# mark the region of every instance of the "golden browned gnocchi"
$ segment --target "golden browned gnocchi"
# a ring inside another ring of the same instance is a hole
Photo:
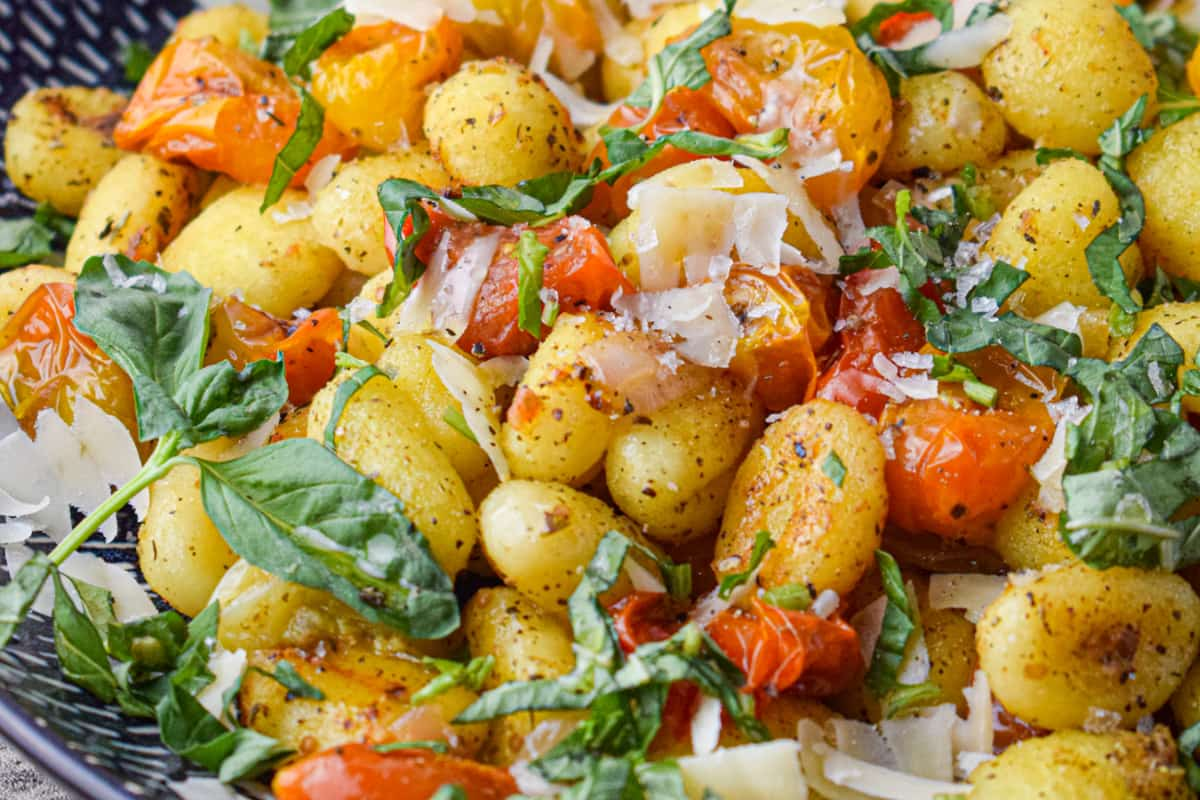
[[[995,697],[1014,714],[1033,724],[1054,730],[1078,728],[1093,717],[1108,715],[1127,728],[1164,705],[1183,679],[1200,646],[1200,600],[1184,580],[1171,574],[1124,568],[1096,571],[1079,563],[1047,571],[1030,582],[1011,585],[988,609],[975,631],[981,669],[987,673]]]
[[[35,200],[48,203],[61,212],[73,216],[79,214],[89,192],[123,155],[113,144],[112,131],[126,102],[122,95],[102,88],[67,87],[58,89],[40,89],[28,93],[11,109],[4,140],[4,155],[8,176],[20,190]]]
[[[1145,198],[1146,220],[1140,241],[1150,258],[1166,271],[1193,280],[1200,279],[1197,257],[1200,247],[1197,237],[1196,203],[1200,188],[1200,174],[1191,155],[1200,141],[1200,119],[1192,116],[1159,131],[1130,155],[1127,169]]]
[[[999,156],[1004,148],[1006,136],[1005,122],[993,103],[969,78],[956,71],[911,77],[902,83],[891,143],[881,168],[888,175],[903,175],[919,167],[948,173],[969,164],[987,162]]]

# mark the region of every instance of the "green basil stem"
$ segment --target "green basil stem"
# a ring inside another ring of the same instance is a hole
[[[72,530],[51,552],[48,557],[56,566],[60,566],[72,553],[96,531],[103,522],[116,513],[141,491],[168,473],[173,467],[182,462],[176,458],[179,449],[180,435],[170,431],[159,439],[150,457],[138,472],[103,503],[87,515]]]

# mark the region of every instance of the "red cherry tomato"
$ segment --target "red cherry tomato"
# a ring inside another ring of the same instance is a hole
[[[841,619],[825,619],[810,613],[779,608],[754,598],[750,610],[730,609],[719,613],[707,627],[713,639],[746,676],[744,691],[766,690],[776,693],[793,688],[809,696],[824,696],[835,694],[851,685],[861,673],[863,668],[857,633]]]
[[[1039,459],[1050,441],[1054,426],[1042,405],[1028,406],[1019,413],[997,409],[984,410],[972,404],[956,405],[939,398],[888,406],[879,423],[891,438],[894,457],[887,461],[885,469],[889,498],[889,521],[913,533],[926,532],[977,543],[987,541],[1000,514],[1018,497],[1030,479],[1028,468]]]
[[[604,233],[582,217],[572,216],[541,227],[533,228],[523,224],[507,227],[455,221],[440,209],[429,207],[430,227],[416,247],[416,255],[427,264],[443,235],[449,234],[448,252],[450,264],[454,264],[465,249],[479,237],[500,232],[499,244],[479,292],[467,327],[457,343],[460,348],[479,357],[529,354],[536,349],[538,339],[519,327],[519,267],[515,246],[525,230],[532,230],[540,243],[550,249],[543,264],[543,287],[556,292],[561,312],[572,313],[584,308],[608,309],[615,291],[633,292],[633,288],[612,259]],[[390,259],[394,260],[398,243],[388,225],[386,241]],[[402,234],[411,234],[411,219]],[[542,326],[543,336],[550,328]]]
[[[80,397],[85,397],[106,412],[121,420],[136,439],[137,427],[132,385],[127,375],[87,336],[74,326],[74,286],[66,283],[47,283],[38,287],[0,330],[0,397],[12,410],[23,430],[33,437],[37,415],[44,409],[53,409],[68,423],[72,422],[74,402]]]
[[[519,792],[516,783],[507,771],[467,759],[420,749],[410,749],[381,753],[364,744],[351,744],[321,752],[295,762],[276,773],[272,787],[277,800],[393,800],[398,797],[407,800],[428,800],[444,785],[458,785],[470,800],[501,800]]]
[[[686,88],[678,88],[668,94],[658,112],[640,131],[648,143],[669,134],[684,130],[696,131],[726,138],[736,135],[734,128],[722,115],[718,107],[706,94]],[[596,187],[592,200],[581,215],[602,224],[613,225],[631,213],[626,200],[632,186],[670,168],[702,157],[669,145],[649,163],[615,181],[612,186],[602,183]],[[648,110],[623,104],[613,112],[607,124],[613,127],[636,127],[642,125]],[[588,163],[597,158],[606,166],[610,165],[606,146],[601,140],[591,154]]]
[[[185,161],[203,169],[225,173],[241,183],[264,184],[270,179],[276,156],[295,130],[302,101],[280,68],[210,38],[184,39],[167,45],[156,58],[144,76],[114,131],[114,142],[123,149],[147,152],[165,160]],[[309,158],[309,165],[329,154],[350,155],[354,145],[326,120],[322,138]],[[305,166],[293,177],[293,185],[303,182],[309,168]]]
[[[852,406],[863,413],[878,417],[889,400],[888,396],[881,391],[882,379],[872,363],[875,354],[889,355],[903,351],[917,352],[926,344],[924,328],[912,315],[898,291],[891,288],[871,289],[871,281],[879,279],[871,271],[864,271],[851,276],[847,281],[838,315],[842,348],[841,353],[818,381],[817,396]]]

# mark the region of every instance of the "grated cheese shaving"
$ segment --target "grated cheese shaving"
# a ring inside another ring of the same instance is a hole
[[[1012,20],[1006,14],[995,14],[979,24],[950,31],[938,37],[925,51],[926,60],[931,64],[946,69],[963,69],[978,66],[986,54],[1008,36],[1012,27]]]
[[[973,573],[963,574],[934,574],[929,577],[929,604],[932,609],[963,609],[967,620],[974,624],[978,623],[987,607],[1001,594],[1007,584],[1007,580],[1002,576],[988,575]]]
[[[474,240],[463,252],[461,257],[445,274],[436,294],[430,302],[434,328],[445,332],[451,339],[457,339],[466,330],[480,290],[499,245],[500,236],[498,232]]]
[[[494,401],[494,386],[484,380],[475,364],[454,349],[432,339],[426,340],[433,351],[431,362],[435,372],[444,385],[461,405],[464,419],[480,446],[487,454],[501,481],[511,478],[511,471],[499,443],[500,424]]]
[[[694,755],[701,756],[713,753],[716,749],[720,739],[722,723],[722,702],[716,697],[705,695],[701,699],[692,717],[690,727],[691,742]]]
[[[742,800],[804,800],[809,797],[808,786],[797,758],[798,747],[795,741],[783,739],[767,742],[720,749],[708,754],[681,758],[678,762],[688,796],[697,800],[703,798],[706,790],[715,793],[720,797]]]
[[[359,24],[368,24],[373,21],[390,20],[417,30],[428,30],[434,26],[445,16],[459,23],[466,23],[474,21],[478,15],[472,0],[424,0],[420,2],[397,2],[393,0],[345,0],[345,10],[355,15]]]
[[[613,298],[612,305],[621,313],[625,313],[649,328],[675,337],[674,349],[686,359],[700,365],[723,368],[728,366],[735,352],[741,327],[727,304],[720,285],[708,283],[701,285],[655,292],[644,292]]]

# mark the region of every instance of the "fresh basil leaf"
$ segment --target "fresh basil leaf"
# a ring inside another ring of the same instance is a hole
[[[593,663],[610,670],[619,666],[623,659],[614,623],[599,602],[599,596],[615,585],[631,545],[630,539],[615,531],[608,531],[601,540],[594,555],[585,568],[581,581],[568,599],[568,615],[579,651]]]
[[[866,684],[877,697],[885,697],[901,686],[898,677],[909,641],[918,631],[918,624],[915,610],[911,605],[900,570],[894,558],[883,550],[877,550],[875,554],[882,580],[884,591],[888,599],[881,628],[865,680]]]
[[[117,659],[130,662],[140,671],[162,671],[174,668],[181,654],[181,648],[187,636],[187,625],[177,612],[167,611],[159,614],[130,622],[121,627],[119,635],[113,632],[105,642],[121,641],[117,653],[110,647],[110,654]],[[76,581],[77,588],[81,585]]]
[[[461,411],[453,406],[448,406],[443,414],[443,421],[465,438],[474,443],[478,444],[477,438],[467,423]]]
[[[468,800],[467,794],[461,786],[456,784],[446,784],[439,787],[436,791],[430,798],[430,800]]]
[[[410,701],[414,706],[427,702],[458,686],[463,686],[477,692],[493,669],[495,661],[493,655],[472,658],[467,664],[443,659],[425,658],[424,662],[435,667],[440,674],[411,696]]]
[[[276,157],[259,212],[264,213],[279,201],[295,176],[306,164],[322,139],[324,128],[324,110],[306,89],[296,86],[301,98],[301,106],[295,129]]]
[[[683,39],[669,45],[652,57],[647,66],[648,76],[624,101],[630,105],[649,109],[646,120],[653,118],[668,92],[677,87],[700,89],[710,81],[711,77],[701,53],[702,48],[731,33],[732,27],[730,17],[736,0],[723,0],[722,7],[715,10],[691,33]]]
[[[647,798],[656,798],[656,800],[688,800],[691,796],[686,790],[679,766],[674,760],[643,761],[635,766],[635,775],[638,783]]]
[[[105,650],[115,658],[130,659],[128,639],[125,635],[125,630],[115,615],[113,599],[111,593],[104,589],[84,581],[72,579],[72,583],[80,600],[83,612],[92,623],[101,637]]]
[[[930,680],[919,684],[901,685],[886,695],[884,706],[884,718],[891,719],[904,715],[918,708],[936,703],[942,696],[941,688]]]
[[[274,680],[286,689],[289,697],[296,697],[321,701],[325,699],[325,693],[312,685],[301,676],[291,662],[286,659],[282,659],[276,663],[274,672],[268,672],[259,669],[260,673]]]
[[[846,467],[836,452],[831,451],[822,462],[821,468],[823,473],[839,488],[843,487],[844,480],[847,473]]]
[[[877,3],[866,16],[850,26],[850,31],[862,52],[876,64],[884,75],[893,96],[898,96],[900,80],[917,75],[945,71],[944,67],[929,63],[926,58],[926,52],[932,42],[904,50],[896,49],[880,44],[877,39],[881,25],[897,13],[912,13],[929,12],[940,23],[943,34],[953,28],[953,7],[949,0],[904,0],[896,3]],[[967,26],[978,24],[995,11],[977,16],[973,13]]]
[[[141,41],[131,41],[122,48],[121,57],[125,82],[136,85],[140,82],[155,59],[157,54]]]
[[[281,748],[277,741],[251,730],[243,728],[227,729],[217,718],[212,716],[192,695],[177,685],[168,684],[156,708],[160,736],[164,744],[175,753],[217,774],[223,782],[230,782],[255,775],[268,768],[290,752]]]
[[[76,606],[68,594],[58,571],[54,570],[51,574],[55,589],[53,617],[55,647],[62,673],[68,680],[85,689],[107,704],[116,698],[117,684],[100,634],[90,620]]]
[[[746,569],[736,573],[732,573],[721,578],[718,589],[718,596],[722,599],[729,599],[734,589],[749,581],[761,564],[763,559],[768,551],[775,547],[775,543],[768,530],[760,530],[756,534],[749,562]]]
[[[1160,268],[1156,268],[1154,275],[1148,278],[1139,285],[1139,290],[1145,299],[1144,307],[1149,308],[1169,302],[1191,302],[1200,301],[1200,282],[1169,274]]]
[[[341,4],[341,0],[271,0],[269,18],[269,34],[263,45],[261,57],[267,61],[278,62],[291,47],[294,39],[325,15],[332,12]]]
[[[549,248],[542,244],[532,230],[526,230],[521,233],[516,249],[519,270],[518,275],[518,327],[537,338],[541,338],[542,316],[542,302],[540,294],[544,280],[544,261],[549,252]]]
[[[379,753],[387,753],[404,750],[417,749],[426,749],[441,754],[449,753],[449,748],[446,742],[437,740],[410,740],[409,741],[393,742],[379,745],[375,745],[372,749]]]
[[[804,584],[798,583],[790,583],[768,589],[762,593],[762,599],[769,604],[788,610],[799,611],[805,610],[811,605],[813,598],[812,590]]]
[[[205,509],[232,549],[248,562],[285,580],[327,590],[370,620],[385,622],[414,638],[440,638],[456,629],[460,620],[451,581],[433,558],[427,542],[405,515],[402,504],[394,496],[344,463],[323,446],[310,439],[291,439],[272,444],[231,461],[215,462],[189,457],[201,470],[201,494]]]
[[[527,681],[505,683],[483,694],[452,721],[456,724],[482,722],[524,711],[559,710],[579,710],[588,708],[596,698],[593,693],[576,691],[576,688],[560,679],[540,679]]]
[[[1033,366],[1048,366],[1060,371],[1065,371],[1073,359],[1079,356],[1082,350],[1081,340],[1076,334],[1024,319],[1011,312],[1006,312],[996,317],[989,317],[974,313],[967,309],[953,309],[942,318],[928,325],[926,329],[928,341],[936,348],[954,354],[973,352],[993,345],[1000,346],[1023,363]]]
[[[1043,166],[1057,160],[1068,159],[1076,159],[1090,164],[1091,160],[1088,156],[1072,148],[1052,148],[1040,147],[1036,149],[1035,156],[1036,163]]]
[[[397,246],[393,270],[393,278],[377,308],[377,317],[386,317],[404,300],[424,271],[425,266],[415,254],[415,248],[429,228],[430,218],[421,201],[437,201],[440,197],[427,187],[406,179],[389,179],[378,186],[377,195],[385,214],[386,222],[395,234]],[[411,219],[412,229],[408,235],[403,234],[404,225]]]
[[[342,8],[335,8],[301,32],[293,41],[282,59],[282,67],[288,76],[307,76],[309,64],[320,56],[328,47],[341,38],[354,27],[355,17]]]
[[[211,292],[185,273],[168,273],[152,265],[113,254],[88,258],[77,278],[74,325],[89,336],[131,377],[134,386],[140,437],[143,441],[153,440],[172,430],[187,426],[187,419],[172,397],[199,370],[208,340],[208,310]]]
[[[947,355],[934,355],[934,365],[930,372],[930,377],[941,382],[961,383],[965,392],[970,399],[986,407],[993,407],[998,397],[998,390],[982,382],[970,368]]]
[[[208,666],[211,649],[211,643],[216,641],[219,621],[219,604],[214,600],[199,614],[188,623],[186,638],[180,649],[180,654],[175,663],[175,669],[171,676],[171,682],[194,695],[210,684],[215,678]]]
[[[669,596],[675,600],[686,601],[690,599],[692,588],[692,569],[687,563],[678,563],[665,556],[659,554],[642,544],[634,542],[633,547],[655,563],[658,569]]]
[[[1145,204],[1140,190],[1125,173],[1101,164],[1101,169],[1118,198],[1121,213],[1118,222],[1104,229],[1085,249],[1085,255],[1093,282],[1102,294],[1110,299],[1128,314],[1135,314],[1141,310],[1141,305],[1132,295],[1119,259],[1139,235],[1145,220]]]
[[[17,628],[27,615],[50,574],[56,570],[53,564],[43,553],[35,552],[0,589],[0,648],[4,647],[11,639]]]
[[[59,213],[47,203],[41,203],[31,217],[0,220],[0,271],[37,262],[61,263],[58,252],[70,238],[74,229],[74,220]]]
[[[258,360],[237,371],[229,361],[221,361],[203,368],[194,374],[178,388],[176,400],[188,420],[182,447],[219,438],[240,436],[258,428],[269,419],[275,416],[287,401],[289,392],[282,356],[274,360]]]
[[[1182,731],[1178,739],[1178,750],[1180,762],[1185,769],[1188,786],[1195,792],[1200,792],[1200,766],[1196,760],[1196,752],[1200,745],[1200,721]]]
[[[336,452],[336,433],[346,406],[354,395],[368,382],[377,377],[387,378],[382,372],[372,365],[368,364],[360,368],[344,382],[338,386],[332,403],[329,420],[324,431],[323,440],[325,446],[332,452]]]

